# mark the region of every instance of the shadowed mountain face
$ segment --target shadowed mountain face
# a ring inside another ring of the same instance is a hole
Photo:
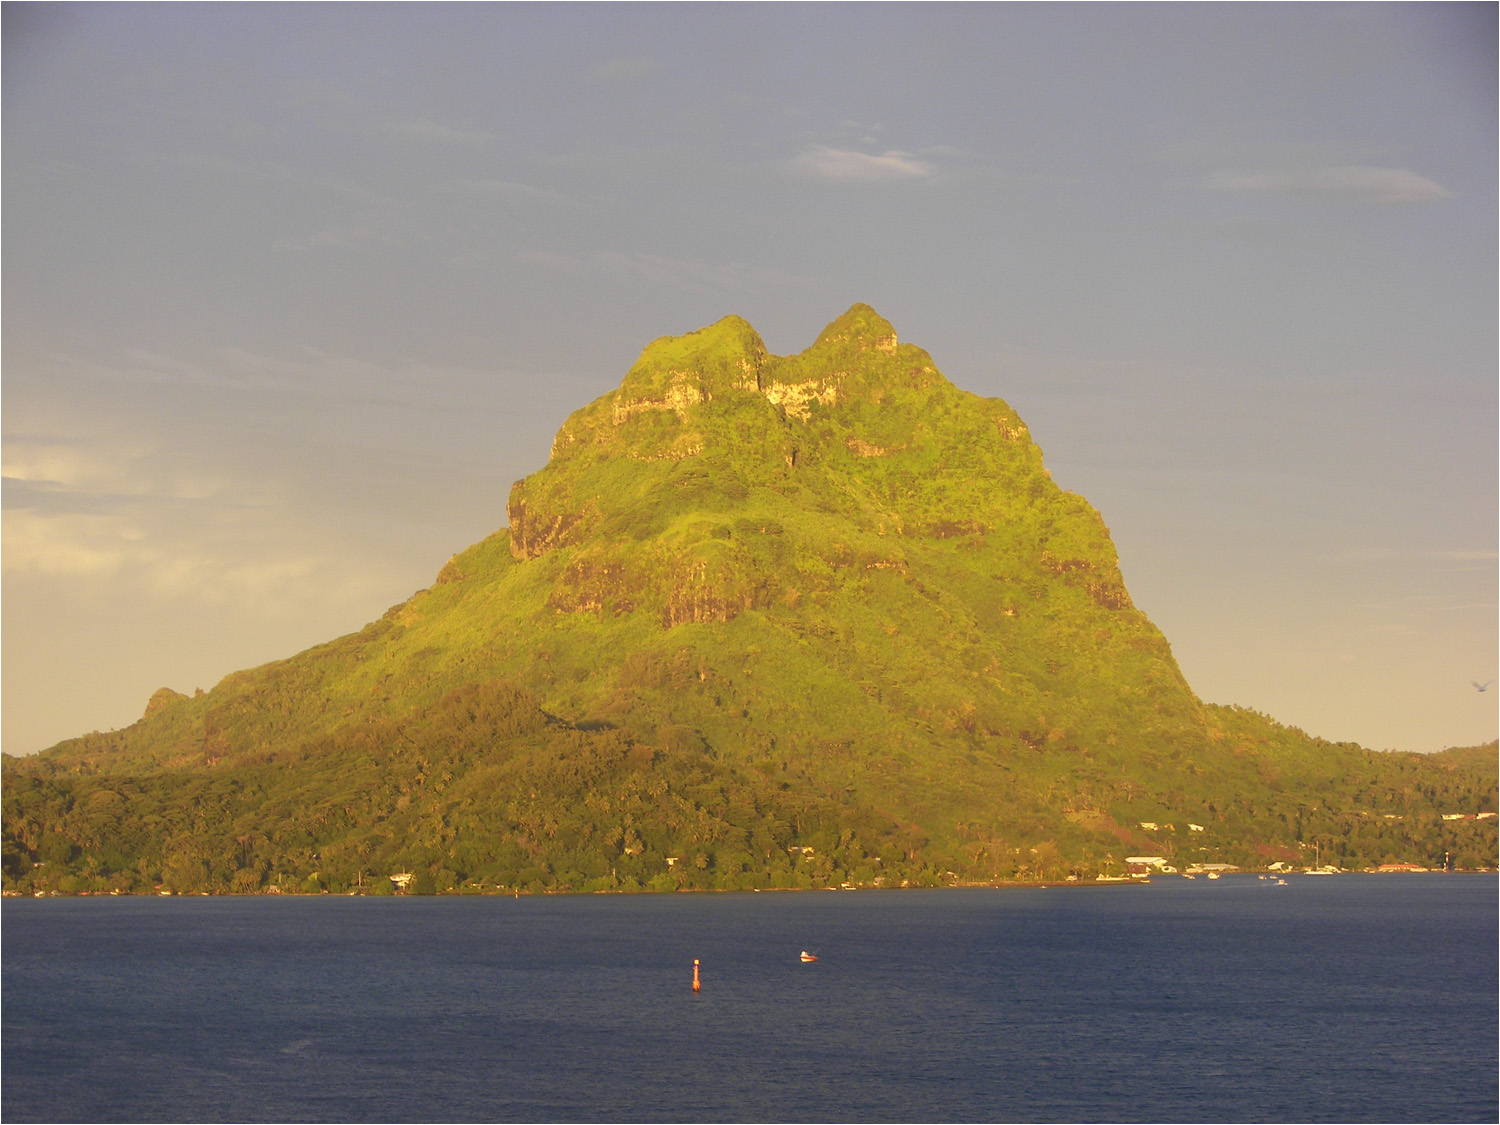
[[[391,789],[391,801],[344,803],[340,827],[310,836],[344,865],[394,861],[432,870],[436,879],[577,886],[605,878],[645,885],[768,885],[780,879],[931,877],[939,867],[981,877],[1089,875],[1134,850],[1175,853],[1179,843],[1138,825],[1190,821],[1195,857],[1296,856],[1306,834],[1412,797],[1401,771],[1468,777],[1459,767],[1317,742],[1243,711],[1202,706],[1182,679],[1164,638],[1130,602],[1106,526],[1090,505],[1052,484],[1026,426],[1005,403],[961,392],[871,308],[856,304],[798,356],[770,356],[752,326],[737,317],[647,346],[618,389],[573,414],[557,434],[548,466],[512,487],[507,528],[450,560],[433,585],[364,630],[281,662],[231,676],[201,698],[158,692],[135,727],[65,743],[7,774],[173,778],[303,778],[278,813],[235,792],[222,817],[269,841],[280,817],[327,807],[352,786]],[[1485,803],[1485,786],[1420,799]],[[264,882],[293,860],[250,863]],[[683,875],[669,851],[703,859]],[[466,834],[507,842],[477,852]],[[12,853],[37,854],[37,840],[17,840]],[[162,864],[174,849],[170,831],[158,839]],[[228,870],[228,860],[203,858],[205,871]],[[1349,859],[1386,845],[1349,846]]]

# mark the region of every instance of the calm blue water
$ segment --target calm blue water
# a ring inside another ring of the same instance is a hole
[[[1067,889],[524,898],[8,899],[4,905],[0,1113],[9,1122],[40,1120],[483,1120],[1496,1121],[1497,1113],[1497,881],[1493,876],[1295,876],[1282,888],[1248,877]],[[703,961],[703,992],[690,992],[692,958]],[[801,948],[819,953],[818,964],[799,964]]]

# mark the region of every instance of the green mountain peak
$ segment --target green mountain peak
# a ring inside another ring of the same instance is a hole
[[[852,343],[859,347],[870,347],[892,352],[898,344],[895,328],[866,303],[856,303],[842,315],[829,324],[820,334],[814,346],[844,343]]]
[[[882,458],[916,469],[933,434],[930,412],[936,410],[952,419],[958,403],[985,441],[1018,444],[1028,474],[1040,472],[1040,458],[1016,415],[996,400],[986,403],[949,385],[923,350],[898,343],[894,328],[868,306],[858,304],[828,326],[806,352],[786,357],[769,355],[756,331],[740,317],[728,317],[688,335],[657,339],[644,350],[617,390],[574,413],[557,433],[548,467],[514,486],[508,508],[512,547],[517,558],[533,558],[557,546],[581,542],[592,530],[638,523],[648,511],[660,516],[675,505],[660,490],[664,479],[691,471],[697,480],[683,504],[719,486],[729,507],[741,491],[757,486],[785,491],[791,470],[804,470],[797,479],[843,490],[849,459]],[[815,461],[834,474],[808,474]],[[895,525],[906,522],[893,508],[888,514]]]
[[[811,885],[937,880],[944,870],[975,878],[1094,877],[1130,853],[1251,864],[1294,860],[1315,832],[1340,865],[1449,844],[1473,863],[1495,853],[1494,820],[1442,822],[1439,812],[1493,810],[1493,768],[1323,743],[1247,711],[1203,705],[1184,681],[1165,639],[1129,598],[1107,527],[1087,501],[1056,486],[1028,429],[1006,403],[959,390],[868,305],[853,305],[799,354],[775,357],[741,317],[648,344],[616,389],[574,412],[559,429],[547,464],[511,488],[508,527],[453,557],[429,587],[356,634],[226,679],[201,696],[159,691],[133,727],[70,741],[23,762],[6,759],[6,877],[30,880],[37,856],[65,856],[81,870],[159,872],[173,885],[257,888],[292,871],[299,886],[333,876],[349,887],[368,866],[425,872],[439,887],[463,880],[539,888]]]
[[[626,402],[672,401],[673,388],[690,384],[696,393],[705,397],[750,383],[766,358],[765,345],[753,327],[741,317],[730,315],[709,326],[679,337],[662,337],[648,345],[627,374],[618,393]]]

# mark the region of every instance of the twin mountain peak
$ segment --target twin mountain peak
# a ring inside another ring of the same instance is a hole
[[[610,542],[662,540],[667,553],[734,584],[728,570],[757,570],[746,554],[733,549],[734,527],[781,525],[789,511],[817,512],[809,532],[827,548],[859,542],[867,565],[903,568],[902,538],[966,539],[976,546],[995,531],[1017,531],[1044,508],[1049,522],[1025,547],[1055,573],[1083,572],[1092,595],[1111,610],[1129,606],[1106,530],[1091,508],[1053,486],[1025,426],[1008,405],[959,391],[940,374],[925,350],[900,343],[894,328],[867,305],[855,304],[798,356],[772,356],[749,323],[733,315],[690,335],[658,340],[646,348],[618,389],[572,415],[557,434],[547,468],[513,487],[508,507],[510,546],[516,559],[533,560],[561,547],[582,546],[608,551]],[[737,589],[740,600],[779,595],[771,576],[757,574],[756,590]],[[721,599],[711,611],[720,621],[735,603]],[[585,550],[580,576],[595,555]],[[612,607],[636,608],[629,596]],[[651,583],[643,573],[628,584]]]

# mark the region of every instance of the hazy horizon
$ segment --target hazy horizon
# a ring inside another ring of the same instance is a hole
[[[1133,601],[1163,630],[1191,687],[1206,701],[1244,705],[1328,739],[1423,752],[1496,738],[1497,654],[1497,297],[1496,8],[1492,5],[1109,6],[47,5],[4,5],[3,658],[3,748],[14,755],[137,720],[157,687],[187,691],[355,630],[433,580],[446,558],[502,526],[510,482],[539,469],[565,416],[615,386],[647,342],[741,314],[779,355],[800,351],[854,301],[870,303],[962,389],[1007,400],[1028,424],[1057,483],[1088,498],[1109,525]]]

